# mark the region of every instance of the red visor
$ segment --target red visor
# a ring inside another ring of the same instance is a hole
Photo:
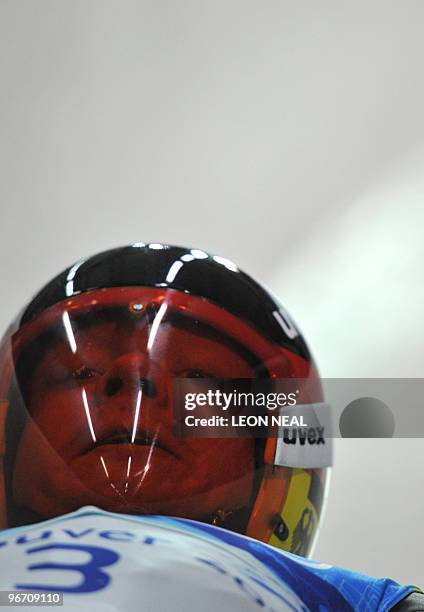
[[[205,299],[172,289],[137,287],[123,287],[89,291],[57,303],[4,340],[2,350],[0,399],[9,411],[6,438],[5,484],[9,523],[14,524],[55,516],[87,504],[95,505],[113,511],[141,514],[166,514],[217,523],[268,540],[272,531],[270,517],[281,510],[293,475],[293,469],[274,467],[275,438],[269,438],[260,445],[251,439],[178,439],[172,432],[172,383],[175,378],[255,378],[259,376],[303,378],[316,377],[314,366],[295,354],[268,340],[240,318]]]

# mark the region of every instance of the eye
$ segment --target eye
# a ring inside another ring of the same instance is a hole
[[[182,373],[182,377],[187,378],[212,378],[213,376],[206,372],[202,370],[198,369],[189,369],[191,370],[187,370]]]
[[[102,373],[97,370],[93,369],[86,366],[82,366],[76,370],[72,373],[73,378],[76,380],[84,380],[91,379],[101,374]]]

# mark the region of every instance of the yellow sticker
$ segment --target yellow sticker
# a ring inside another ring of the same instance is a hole
[[[302,556],[306,556],[311,547],[312,542],[318,526],[318,516],[319,508],[316,508],[311,501],[309,494],[311,489],[312,477],[308,472],[300,468],[294,468],[290,482],[288,494],[281,512],[281,517],[288,529],[289,533],[287,539],[283,542],[274,535],[270,537],[269,544]]]

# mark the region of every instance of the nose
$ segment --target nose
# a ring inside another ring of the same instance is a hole
[[[167,394],[167,378],[162,370],[142,355],[136,354],[125,354],[117,358],[112,365],[98,380],[96,388],[96,395],[100,401],[109,399],[119,395],[126,396],[136,396],[141,389],[144,397],[157,399],[160,403],[166,402]]]
[[[118,376],[114,376],[108,378],[104,387],[104,394],[108,397],[112,397],[120,392],[125,386],[123,377]],[[144,394],[148,397],[154,397],[157,395],[155,382],[150,378],[139,378],[139,388],[143,389]]]

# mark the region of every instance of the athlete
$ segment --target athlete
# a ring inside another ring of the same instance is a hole
[[[313,402],[323,401],[317,370],[304,339],[283,307],[265,290],[230,261],[198,250],[159,244],[138,244],[93,256],[72,266],[42,288],[9,329],[0,348],[0,591],[63,594],[64,609],[123,610],[359,610],[423,609],[418,588],[375,579],[307,560],[318,529],[330,462],[329,440],[312,456],[286,447],[276,435],[210,438],[181,437],[176,434],[173,398],[175,381],[198,379],[305,379],[312,382]]]

